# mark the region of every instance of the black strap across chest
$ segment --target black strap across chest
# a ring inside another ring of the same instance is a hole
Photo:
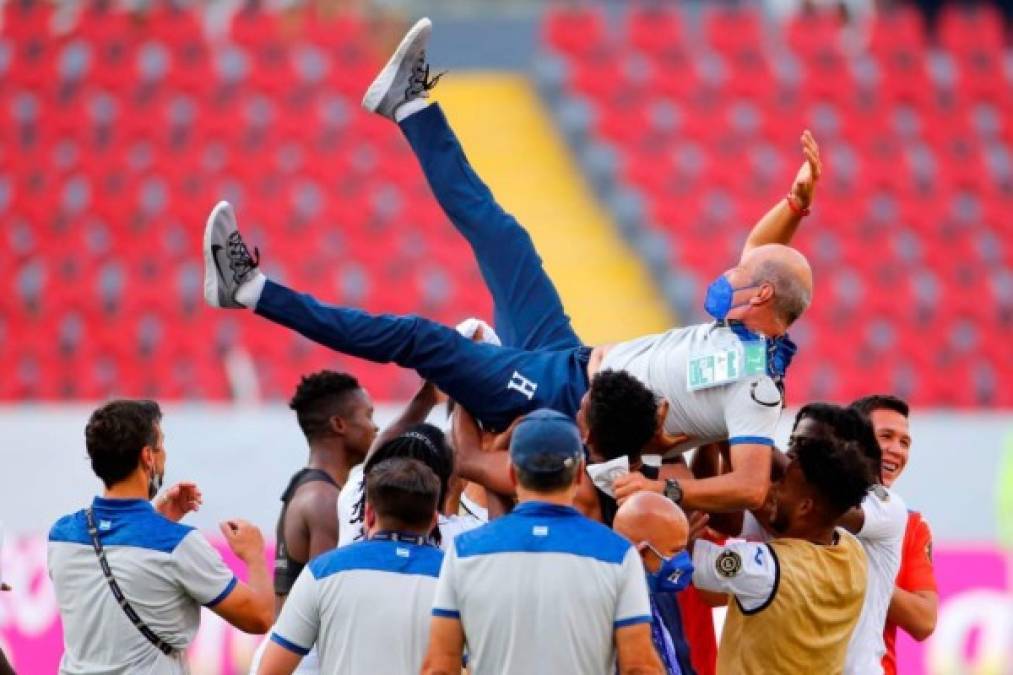
[[[174,654],[174,648],[159,637],[146,625],[129,603],[111,572],[104,549],[99,538],[98,532],[95,522],[92,508],[88,507],[85,511],[88,532],[92,540],[93,548],[98,559],[104,576],[115,599],[135,627],[149,642],[167,656]]]

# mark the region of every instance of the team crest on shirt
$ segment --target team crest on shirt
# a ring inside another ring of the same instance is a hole
[[[716,570],[718,574],[726,578],[730,578],[736,576],[742,568],[742,560],[737,552],[730,550],[726,550],[716,558],[715,563]]]

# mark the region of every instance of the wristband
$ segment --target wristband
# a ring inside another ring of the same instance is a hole
[[[796,202],[791,193],[789,193],[786,198],[787,203],[790,209],[793,213],[802,217],[808,216],[810,213],[810,208],[801,208]]]

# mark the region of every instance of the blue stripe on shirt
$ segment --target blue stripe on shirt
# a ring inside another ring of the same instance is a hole
[[[309,648],[304,648],[289,641],[283,637],[276,633],[272,632],[271,636],[271,640],[287,650],[300,656],[304,656],[308,654],[310,650]]]
[[[203,606],[207,607],[209,609],[214,607],[226,598],[234,589],[237,585],[238,581],[234,575],[221,593]]]
[[[414,544],[387,540],[379,541],[366,540],[333,550],[314,558],[308,565],[314,578],[318,580],[341,572],[357,570],[368,570],[404,574],[438,577],[443,558],[443,552],[434,546]]]
[[[774,442],[771,438],[760,436],[738,436],[734,437],[730,437],[728,441],[730,445],[745,444],[752,444],[770,446],[770,447],[774,446]]]
[[[458,619],[460,619],[460,612],[455,610],[450,610],[438,608],[433,607],[432,611],[432,615],[436,617]]]
[[[634,616],[614,622],[614,628],[617,629],[633,625],[652,622],[652,617],[648,615],[642,615],[640,616]]]

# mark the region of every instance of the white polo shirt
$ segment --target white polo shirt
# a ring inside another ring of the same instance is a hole
[[[882,660],[885,650],[883,631],[899,568],[908,513],[905,503],[896,493],[882,485],[875,485],[860,504],[864,515],[864,523],[857,536],[865,551],[868,563],[868,575],[867,590],[861,614],[848,648],[844,671],[846,675],[879,675],[883,673]]]
[[[572,508],[537,502],[524,502],[511,513],[477,529],[457,535],[447,550],[437,587],[432,615],[460,619],[465,634],[471,675],[550,673],[600,675],[615,671],[614,631],[625,626],[651,622],[651,613],[642,561],[630,542]]]
[[[781,392],[768,375],[754,375],[722,385],[691,391],[687,385],[690,359],[741,348],[741,341],[728,326],[712,323],[673,329],[666,332],[637,338],[613,346],[602,361],[601,369],[623,370],[633,375],[659,396],[663,396],[669,403],[669,410],[664,423],[666,432],[673,434],[686,434],[691,439],[676,446],[669,454],[679,453],[708,443],[727,439],[732,444],[759,444],[772,445],[782,408]]]
[[[115,599],[102,572],[89,535],[84,510],[62,517],[49,531],[48,565],[62,621],[65,651],[60,664],[60,674],[147,675],[180,675],[187,672],[182,653],[198,632],[201,606],[213,607],[231,592],[238,582],[217,552],[196,529],[164,519],[147,500],[107,499],[96,497],[92,505],[95,520],[113,577],[138,615],[158,637],[178,650],[168,657],[152,645],[133,625]]]
[[[400,541],[371,539],[330,551],[310,561],[293,586],[271,635],[271,640],[296,654],[305,655],[316,644],[322,673],[372,673],[388,675],[418,674],[428,645],[431,609],[443,553],[436,547]]]

